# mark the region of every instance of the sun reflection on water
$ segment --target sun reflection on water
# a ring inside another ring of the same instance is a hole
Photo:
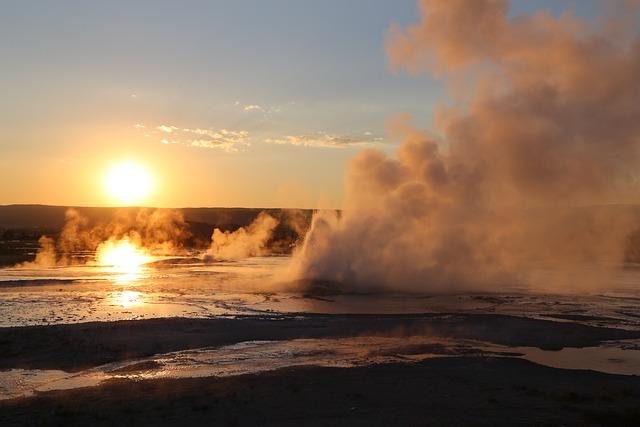
[[[119,284],[125,284],[139,280],[143,278],[144,276],[141,271],[137,271],[139,272],[125,273],[119,273],[112,277],[113,282]]]
[[[96,258],[99,265],[107,267],[107,271],[111,273],[116,273],[114,280],[117,283],[126,283],[140,279],[142,275],[144,264],[150,262],[152,258],[144,249],[136,245],[126,237],[120,240],[109,240],[101,244],[98,248],[96,254]]]
[[[115,304],[120,306],[123,308],[130,308],[140,306],[144,304],[143,292],[134,291],[127,290],[113,294],[112,299]]]

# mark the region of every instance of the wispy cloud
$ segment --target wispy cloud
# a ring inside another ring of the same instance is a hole
[[[149,133],[144,135],[148,137],[157,138],[160,143],[167,145],[176,144],[201,148],[209,148],[218,149],[229,152],[237,151],[242,147],[250,145],[249,138],[249,132],[244,130],[237,130],[202,128],[182,128],[171,125],[162,124],[157,126]],[[145,127],[139,123],[134,126],[137,130]]]
[[[377,137],[369,131],[347,135],[341,135],[320,131],[315,133],[272,136],[268,136],[263,133],[251,135],[248,130],[233,130],[222,128],[218,129],[210,128],[189,128],[166,124],[145,125],[141,123],[135,123],[134,128],[143,133],[145,137],[152,138],[165,145],[180,145],[201,148],[219,149],[228,152],[236,152],[251,145],[258,138],[264,142],[269,144],[288,145],[306,147],[335,148],[362,147],[383,143],[385,138]]]
[[[381,141],[383,138],[366,139],[347,136],[341,136],[320,132],[314,135],[289,135],[278,138],[269,138],[265,139],[265,142],[275,144],[286,144],[298,146],[335,148],[344,148],[354,146],[360,146],[369,145]]]
[[[173,131],[180,129],[174,126],[162,125],[156,127],[156,129],[164,133],[173,133]]]
[[[263,116],[268,116],[274,114],[278,114],[283,112],[283,106],[275,105],[263,105],[256,103],[245,104],[239,101],[235,101],[234,106],[244,113],[252,113],[254,114],[259,113]]]
[[[249,104],[251,105],[246,105],[242,108],[245,112],[256,111],[260,111],[260,112],[264,111],[264,108],[259,105],[255,104]]]

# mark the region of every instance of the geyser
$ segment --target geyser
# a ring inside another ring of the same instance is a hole
[[[389,124],[391,134],[403,140],[394,157],[375,150],[363,150],[348,166],[344,211],[340,218],[324,211],[316,215],[304,242],[295,255],[290,270],[291,278],[340,282],[349,288],[446,292],[459,289],[484,288],[515,281],[566,290],[579,286],[605,282],[601,273],[622,260],[625,239],[633,229],[635,220],[626,210],[601,206],[632,201],[637,191],[640,138],[640,40],[637,35],[637,9],[629,2],[613,3],[619,9],[595,22],[586,22],[567,13],[557,17],[545,12],[519,16],[509,16],[507,0],[424,0],[420,2],[421,23],[404,29],[391,27],[385,44],[392,69],[418,73],[427,71],[441,78],[449,89],[454,104],[437,109],[431,134],[416,128],[408,115],[401,115]],[[541,267],[553,273],[542,278],[537,273]],[[589,274],[575,276],[589,266]]]

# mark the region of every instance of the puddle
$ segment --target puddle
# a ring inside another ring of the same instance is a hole
[[[515,347],[509,348],[515,352],[522,353],[524,359],[543,365],[557,368],[590,370],[613,374],[628,375],[640,375],[640,346],[632,342],[616,342],[596,347],[574,348],[567,348],[557,351],[546,351],[533,347]]]

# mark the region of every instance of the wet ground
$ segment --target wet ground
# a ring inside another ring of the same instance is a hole
[[[190,378],[218,378],[254,375],[303,367],[351,369],[401,364],[426,366],[443,358],[465,360],[522,360],[557,369],[584,370],[635,378],[640,372],[640,271],[635,268],[620,269],[602,289],[563,294],[539,292],[515,286],[495,292],[440,295],[308,293],[280,280],[289,258],[283,257],[252,258],[244,261],[204,264],[196,258],[159,259],[156,263],[134,272],[117,272],[98,266],[80,266],[45,269],[27,268],[0,268],[0,398],[18,402],[86,387],[105,391],[115,382],[137,383],[141,382],[186,381]]]
[[[222,316],[303,313],[350,314],[466,313],[494,313],[640,330],[640,268],[621,269],[601,288],[564,294],[539,292],[516,286],[501,286],[499,291],[484,293],[465,293],[445,295],[417,294],[347,294],[315,295],[302,292],[282,280],[289,257],[258,257],[241,261],[204,264],[196,258],[175,258],[158,261],[133,273],[115,272],[101,266],[76,266],[45,269],[33,268],[0,268],[0,327],[122,320],[165,317],[209,318]]]
[[[444,339],[424,336],[395,337],[365,336],[333,339],[298,339],[278,341],[246,341],[222,347],[208,347],[157,354],[150,357],[106,364],[78,372],[71,373],[59,370],[37,370],[11,369],[0,374],[0,398],[8,399],[29,396],[46,391],[71,389],[97,386],[111,380],[121,379],[133,381],[206,377],[222,377],[258,373],[286,368],[306,366],[351,368],[370,365],[392,363],[412,363],[438,357],[516,357],[556,368],[591,370],[613,374],[640,375],[640,340],[628,340],[605,343],[601,346],[581,348],[564,348],[560,350],[543,350],[536,347],[504,346],[469,340]]]

